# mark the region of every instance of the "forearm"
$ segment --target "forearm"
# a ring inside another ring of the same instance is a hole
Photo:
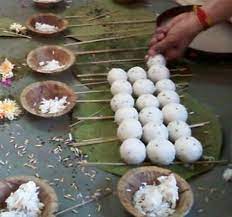
[[[208,0],[202,7],[208,16],[211,18],[212,22],[213,25],[229,19],[231,16],[232,18],[232,0]]]

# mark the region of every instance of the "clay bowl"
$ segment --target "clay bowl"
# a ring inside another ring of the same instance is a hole
[[[44,1],[38,0],[33,0],[34,3],[37,7],[42,8],[49,8],[57,6],[65,0],[55,0],[51,2],[52,1],[46,0],[42,0]]]
[[[56,194],[53,188],[49,186],[46,182],[34,177],[26,176],[17,176],[15,177],[11,177],[3,179],[0,180],[0,209],[4,209],[6,205],[5,200],[9,197],[11,193],[16,191],[18,189],[20,185],[28,182],[29,181],[34,181],[39,188],[39,198],[40,200],[45,206],[42,211],[41,217],[55,217],[55,212],[57,212],[58,208],[58,199]]]
[[[41,14],[37,14],[30,17],[28,19],[26,22],[26,27],[32,32],[38,35],[47,37],[52,36],[54,36],[62,32],[68,28],[68,21],[54,14],[50,13],[39,13]],[[36,29],[35,26],[36,22],[56,26],[58,27],[58,30],[54,32],[43,32]]]
[[[165,175],[171,175],[172,171],[158,167],[152,166],[147,167],[142,167],[133,169],[126,173],[119,181],[117,189],[120,201],[126,210],[131,214],[136,217],[144,217],[144,215],[139,212],[133,205],[133,197],[134,193],[138,190],[142,183],[152,184],[156,181],[158,177]],[[184,216],[188,214],[193,204],[193,194],[190,185],[182,178],[178,174],[174,174],[177,181],[177,184],[179,188],[179,200],[177,204],[176,210],[174,214],[169,217],[180,217]],[[130,189],[130,191],[127,190]]]
[[[77,98],[75,92],[69,87],[65,84],[61,82],[55,81],[42,81],[44,82],[39,82],[33,83],[25,88],[22,92],[20,96],[20,100],[22,105],[25,110],[34,115],[45,118],[58,117],[66,114],[72,110],[76,103]],[[63,96],[67,96],[67,100],[69,103],[64,110],[61,111],[57,113],[50,114],[48,113],[44,114],[40,112],[39,105],[43,98],[46,99],[54,99],[55,97],[62,98]]]
[[[34,71],[45,74],[52,74],[61,72],[65,71],[71,67],[74,63],[76,59],[76,58],[72,51],[62,47],[53,45],[48,45],[50,46],[44,46],[37,48],[29,53],[27,57],[27,65]],[[43,70],[39,63],[43,62],[50,61],[53,60],[59,61],[60,65],[64,65],[65,66],[57,69],[46,71],[48,70]]]

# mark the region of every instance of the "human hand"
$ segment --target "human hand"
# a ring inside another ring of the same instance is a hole
[[[149,45],[149,50],[146,59],[159,53],[163,54],[167,60],[171,60],[176,59],[182,56],[186,48],[191,42],[195,37],[198,34],[204,29],[193,12],[187,12],[189,13],[184,13],[175,17],[163,27],[157,28]]]

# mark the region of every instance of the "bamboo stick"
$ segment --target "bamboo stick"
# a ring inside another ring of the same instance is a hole
[[[67,43],[63,45],[65,46],[69,46],[78,45],[89,44],[98,42],[102,42],[115,40],[126,39],[135,37],[140,36],[145,34],[133,34],[135,35],[123,36],[118,36],[103,38],[91,40],[77,42],[71,43]]]
[[[90,19],[88,19],[88,21],[92,21],[98,19],[103,18],[109,15],[116,14],[114,13],[118,13],[118,11],[110,11],[112,12],[107,12],[105,13]]]
[[[89,81],[87,82],[94,81],[106,81],[106,79],[104,78],[81,78],[81,82],[86,82]]]
[[[125,59],[109,60],[100,61],[88,62],[80,63],[76,63],[76,65],[93,65],[100,64],[111,63],[126,62],[142,62],[145,60],[143,59],[136,58],[134,59]]]
[[[112,99],[100,99],[98,100],[78,100],[75,102],[80,103],[92,103],[105,102],[103,103],[108,102],[112,101],[110,100]]]
[[[95,93],[99,93],[110,92],[110,90],[89,90],[85,91],[75,92],[77,94],[82,94]]]
[[[84,86],[88,85],[89,86],[103,84],[109,84],[108,81],[104,81],[100,82],[95,82],[85,83],[81,83],[74,86]]]
[[[209,122],[211,121],[207,121],[205,122],[199,123],[190,125],[190,128],[195,128],[204,126],[211,123]]]
[[[31,37],[26,35],[14,32],[5,30],[2,32],[7,33],[14,35],[16,38],[17,36],[23,38],[31,39]]]
[[[172,74],[171,77],[192,77],[194,75],[192,74]]]
[[[95,117],[75,117],[75,119],[82,120],[110,120],[114,119],[114,116],[97,116]]]
[[[73,25],[69,25],[70,28],[77,27],[81,27],[94,26],[101,25],[105,26],[110,25],[121,25],[125,24],[123,25],[128,24],[139,24],[152,23],[156,21],[156,19],[152,19],[148,20],[134,20],[118,21],[111,22],[95,23],[91,23],[81,24]]]
[[[109,53],[123,52],[138,51],[142,50],[146,50],[149,48],[147,47],[138,47],[136,48],[127,48],[111,49],[100,50],[84,51],[77,52],[74,54],[79,55],[83,55],[94,54]]]
[[[84,16],[74,15],[72,16],[66,16],[63,18],[67,19],[80,18],[84,18],[88,16]]]
[[[71,146],[78,147],[92,145],[96,144],[107,143],[116,141],[120,141],[119,140],[118,138],[108,138],[110,139],[106,139],[93,141],[90,140],[90,141],[79,142],[75,143],[70,143],[69,145]]]
[[[109,192],[102,194],[103,195],[93,197],[85,201],[80,203],[68,208],[63,210],[56,213],[56,216],[58,216],[65,213],[81,207],[88,204],[93,202],[98,201],[98,200],[108,196],[113,193],[110,190]]]

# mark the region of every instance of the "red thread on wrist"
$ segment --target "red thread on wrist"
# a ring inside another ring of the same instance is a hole
[[[210,18],[206,13],[200,6],[196,5],[194,5],[193,8],[193,10],[202,26],[203,26],[204,29],[206,29],[210,27],[212,23]]]

